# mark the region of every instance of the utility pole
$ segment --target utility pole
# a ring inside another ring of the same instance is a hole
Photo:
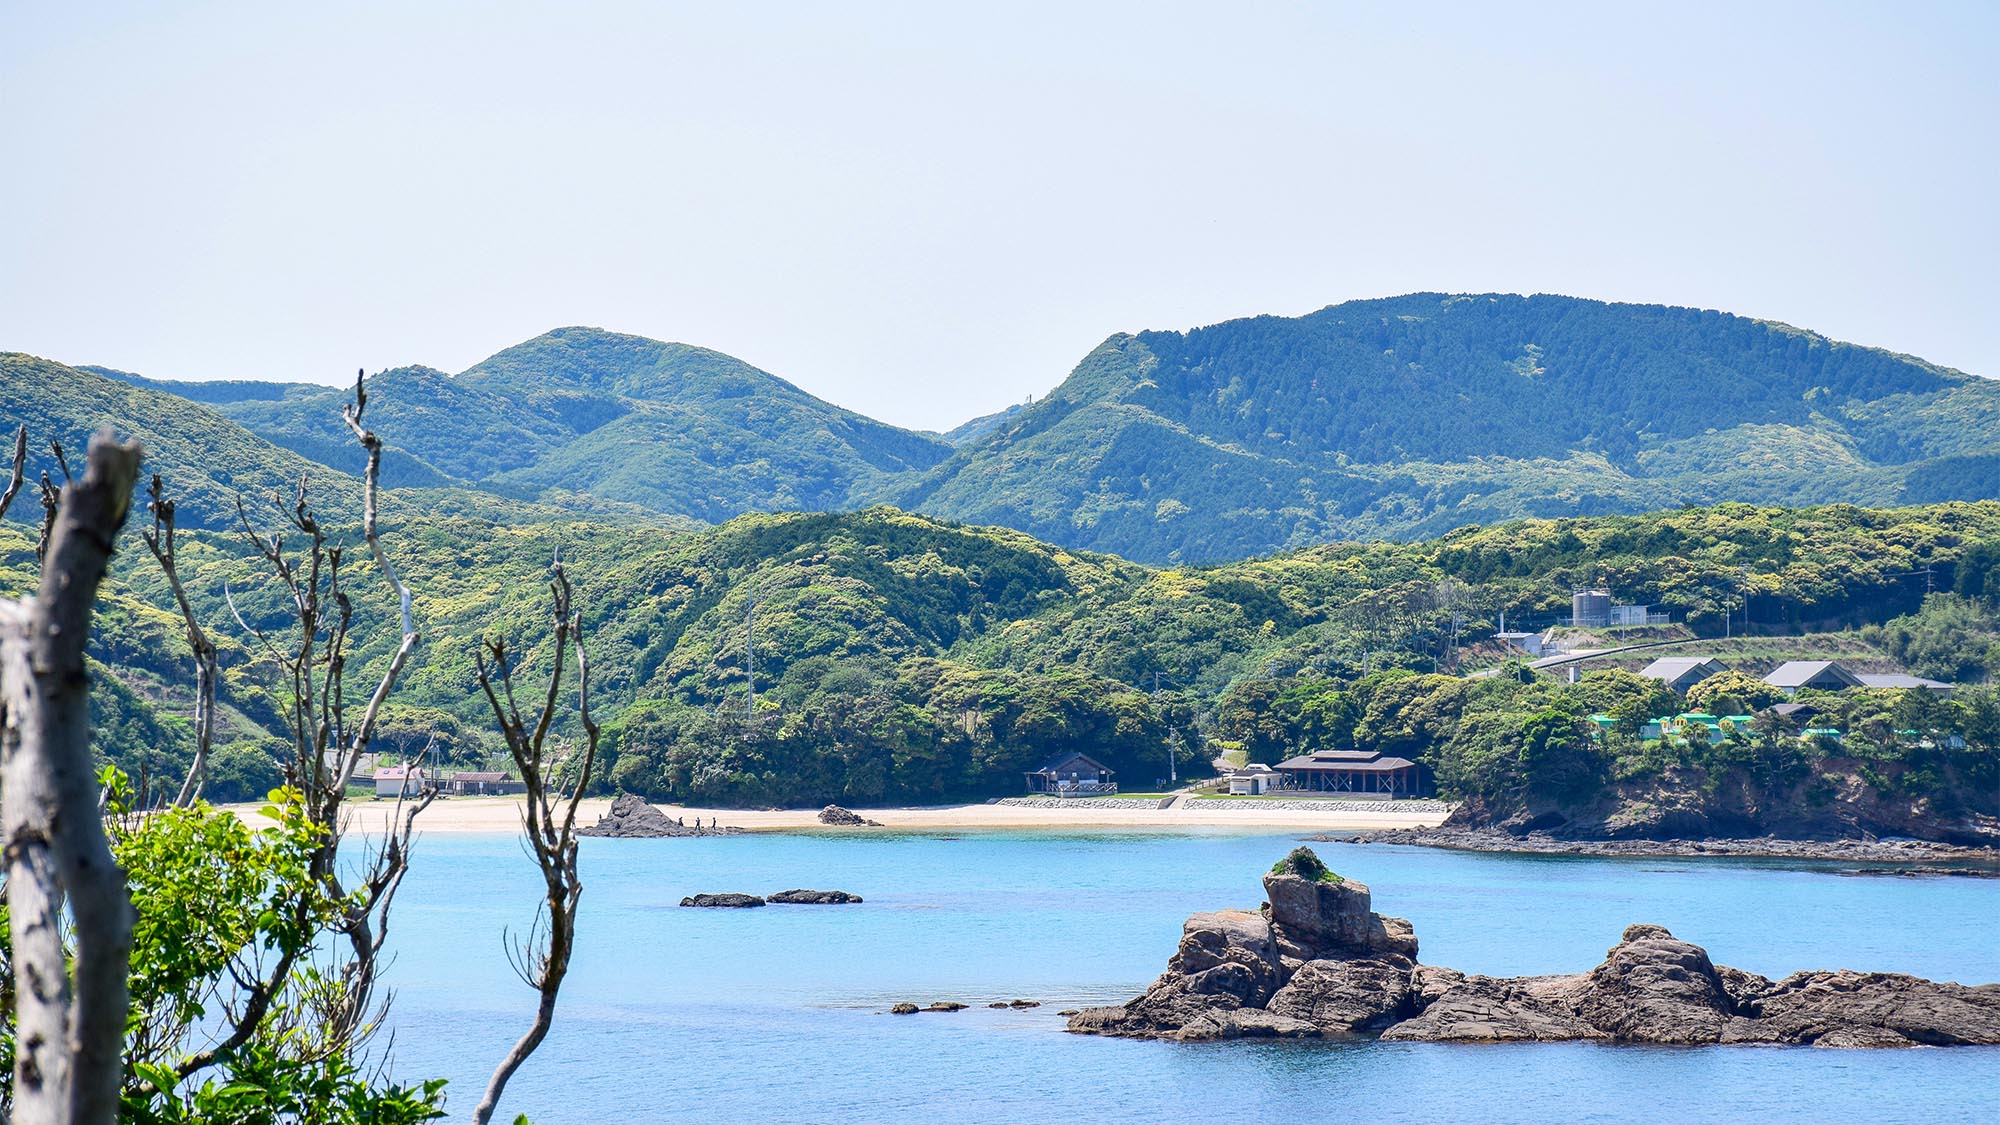
[[[1175,758],[1174,742],[1177,736],[1177,730],[1170,725],[1168,737],[1166,741],[1167,759],[1169,766],[1169,782],[1177,786],[1177,769]],[[1152,699],[1157,712],[1159,698],[1161,694],[1160,681],[1160,673],[1156,668],[1153,672],[1153,684]]]

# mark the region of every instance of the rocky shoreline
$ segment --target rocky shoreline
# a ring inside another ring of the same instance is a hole
[[[1880,1047],[2000,1044],[2000,983],[1971,987],[1895,974],[1840,971],[1800,972],[1778,981],[1711,962],[1705,951],[1656,925],[1630,925],[1597,968],[1575,975],[1493,978],[1418,963],[1418,941],[1409,921],[1374,913],[1368,887],[1330,872],[1311,850],[1302,846],[1280,861],[1262,881],[1268,900],[1260,911],[1228,910],[1191,916],[1165,973],[1141,996],[1118,1007],[1084,1009],[1069,1018],[1071,1033],[1186,1040],[1262,1037],[1461,1042],[1589,1040],[1653,1044],[1807,1044],[1824,1047]]]
[[[1688,839],[1570,839],[1539,832],[1515,834],[1496,828],[1468,828],[1449,826],[1307,836],[1310,842],[1379,843],[1487,852],[1610,857],[1725,857],[1772,858],[1891,865],[1917,865],[1880,873],[1935,874],[2000,877],[2000,849],[1965,846],[1917,840],[1808,840],[1777,837]]]

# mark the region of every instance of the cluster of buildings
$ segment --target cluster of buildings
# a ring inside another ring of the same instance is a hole
[[[1900,673],[1878,674],[1852,672],[1836,661],[1790,661],[1782,664],[1762,678],[1763,682],[1790,694],[1809,689],[1836,691],[1859,688],[1926,689],[1947,696],[1954,690],[1951,684]],[[1641,675],[1660,680],[1677,693],[1684,694],[1703,679],[1728,669],[1714,657],[1670,657],[1656,660],[1641,671]]]
[[[419,766],[397,765],[376,768],[372,774],[378,800],[418,795],[428,786],[435,786],[441,796],[493,796],[518,795],[525,792],[525,784],[521,780],[496,771],[431,771]]]
[[[1786,661],[1762,678],[1762,682],[1791,696],[1806,690],[1839,691],[1854,689],[1923,689],[1947,696],[1954,690],[1951,684],[1901,673],[1878,674],[1853,672],[1837,661]],[[1638,732],[1641,739],[1685,743],[1699,740],[1714,745],[1735,733],[1749,734],[1754,715],[1719,716],[1697,711],[1649,719]],[[1714,657],[1672,657],[1656,660],[1640,673],[1657,680],[1682,695],[1700,681],[1727,669]],[[1801,737],[1840,741],[1844,734],[1839,729],[1814,723],[1822,710],[1810,702],[1793,700],[1775,705],[1767,710],[1798,728]],[[1591,715],[1590,720],[1600,734],[1616,725],[1610,715]]]

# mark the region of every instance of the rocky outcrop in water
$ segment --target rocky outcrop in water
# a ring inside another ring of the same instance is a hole
[[[839,890],[819,890],[793,889],[779,892],[766,896],[765,901],[771,904],[796,904],[813,905],[862,903],[862,896]]]
[[[699,817],[693,825],[684,824],[684,818],[671,818],[636,795],[621,794],[614,798],[610,810],[594,825],[577,828],[578,834],[585,836],[631,838],[662,838],[733,835],[742,832],[741,828],[716,824],[702,825]]]
[[[737,893],[703,893],[685,897],[678,904],[683,907],[714,908],[752,908],[766,906],[766,900],[759,896]]]
[[[2000,1044],[2000,984],[1971,987],[1894,974],[1843,971],[1798,973],[1778,981],[1712,963],[1704,950],[1655,925],[1631,925],[1597,968],[1579,975],[1495,979],[1417,963],[1417,940],[1407,921],[1373,913],[1369,888],[1329,872],[1310,849],[1298,848],[1263,879],[1268,901],[1260,911],[1230,910],[1193,915],[1166,972],[1143,995],[1120,1007],[1082,1009],[1069,1018],[1071,1032],[1145,1038],[1204,1039],[1278,1037],[1472,1042],[1582,1040],[1663,1044],[1806,1044],[1833,1047]]]
[[[880,823],[863,817],[838,805],[827,805],[818,815],[818,821],[823,825],[848,827],[881,827]]]
[[[1310,836],[1313,842],[1382,843],[1427,846],[1470,851],[1603,856],[1761,857],[1846,862],[1885,865],[1868,873],[1992,877],[2000,874],[2000,848],[1964,846],[1923,840],[1793,839],[1778,837],[1681,839],[1581,839],[1560,837],[1540,830],[1511,831],[1498,827],[1464,827],[1447,824],[1435,827]]]

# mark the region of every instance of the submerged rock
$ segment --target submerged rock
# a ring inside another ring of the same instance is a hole
[[[900,1002],[893,1005],[890,1010],[890,1014],[902,1015],[917,1014],[920,1010],[916,1004],[908,1002]]]
[[[881,827],[880,823],[863,817],[838,805],[827,805],[818,815],[819,822],[826,825],[849,827]]]
[[[747,908],[762,907],[766,905],[766,900],[759,896],[737,893],[703,893],[683,898],[679,903],[683,907],[720,908]]]
[[[1121,1006],[1075,1010],[1067,1028],[1075,1033],[1191,1040],[1266,1037],[1308,1037],[1467,1042],[1586,1040],[1657,1044],[1776,1043],[1837,1047],[2000,1044],[2000,985],[1967,986],[1900,975],[1846,971],[1798,973],[1777,983],[1752,973],[1713,964],[1705,950],[1654,924],[1629,926],[1599,966],[1583,974],[1495,979],[1416,963],[1417,941],[1409,922],[1373,913],[1369,888],[1331,873],[1309,849],[1299,848],[1263,879],[1268,901],[1262,911],[1229,910],[1193,915],[1164,974],[1141,996]]]
[[[779,892],[766,897],[767,902],[773,904],[841,904],[862,903],[862,896],[839,890],[817,890],[793,889]]]
[[[741,828],[714,824],[702,825],[698,817],[693,825],[684,824],[685,818],[671,818],[636,795],[620,794],[614,798],[610,810],[594,825],[577,828],[578,834],[584,836],[626,838],[664,838],[735,835],[742,832]]]

